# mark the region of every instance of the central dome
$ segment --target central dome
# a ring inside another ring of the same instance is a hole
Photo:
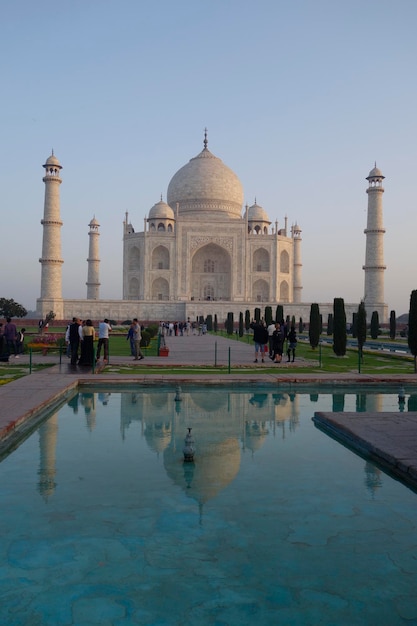
[[[169,184],[167,194],[167,202],[175,212],[178,202],[179,216],[191,216],[200,218],[205,214],[212,216],[220,214],[235,218],[240,218],[243,204],[243,191],[241,183],[235,173],[207,149],[207,141],[205,140],[205,146],[201,153],[194,157],[174,175]]]

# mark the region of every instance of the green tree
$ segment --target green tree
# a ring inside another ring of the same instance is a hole
[[[214,317],[214,321],[213,328],[215,333],[217,333],[218,329],[218,322],[217,315],[216,313]]]
[[[269,326],[272,322],[272,307],[270,306],[266,306],[265,309],[265,322],[266,326]]]
[[[275,321],[281,323],[281,322],[284,318],[284,313],[283,306],[281,305],[277,305],[276,310],[276,314]]]
[[[244,327],[243,314],[241,311],[239,314],[239,337],[242,337],[244,333]]]
[[[302,334],[304,330],[304,325],[302,317],[300,317],[299,320],[299,334]]]
[[[327,329],[327,335],[329,336],[333,335],[333,314],[331,313],[328,314]]]
[[[410,302],[408,324],[408,345],[411,353],[414,357],[414,372],[417,372],[417,359],[416,361],[417,353],[417,290],[412,290],[410,298]]]
[[[233,335],[234,329],[234,321],[233,312],[229,312],[227,315],[226,330],[228,335]]]
[[[255,320],[258,324],[260,322],[261,316],[261,309],[259,308],[255,308],[254,315]]]
[[[296,325],[296,320],[294,314],[291,318],[291,328],[295,329]]]
[[[213,316],[210,314],[208,314],[206,320],[207,329],[209,332],[213,330]]]
[[[363,347],[366,341],[367,326],[366,315],[366,311],[365,306],[362,300],[359,305],[358,310],[355,317],[356,333],[358,346],[359,357],[362,362],[363,356]]]
[[[377,339],[380,332],[379,320],[379,316],[377,311],[373,311],[372,313],[370,327],[370,334],[372,339]]]
[[[391,310],[390,315],[390,338],[391,340],[395,340],[396,336],[396,315],[395,310]]]
[[[346,325],[346,316],[343,298],[334,298],[333,312],[334,318],[333,348],[334,353],[338,356],[344,356],[346,353],[347,336]]]
[[[316,303],[312,303],[310,309],[309,332],[309,339],[312,349],[314,349],[318,346],[320,337],[320,316],[319,305]]]
[[[352,315],[352,323],[351,325],[352,337],[355,338],[357,337],[357,312],[354,312]]]
[[[27,311],[23,306],[16,302],[12,299],[0,298],[0,316],[5,318],[9,317],[11,318],[15,317],[17,318],[26,317]]]
[[[251,319],[250,316],[250,312],[251,311],[247,310],[245,312],[245,328],[246,332],[248,332],[250,328]]]

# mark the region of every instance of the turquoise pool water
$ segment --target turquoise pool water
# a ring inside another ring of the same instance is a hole
[[[80,393],[45,420],[38,429],[0,464],[1,519],[0,623],[10,625],[114,625],[143,624],[174,625],[319,624],[374,625],[417,624],[417,494],[315,428],[311,418],[316,410],[398,410],[398,394],[344,392],[311,394],[264,389],[182,388],[178,402],[175,388]],[[182,451],[188,426],[192,428],[196,451],[194,464],[184,464]],[[408,393],[404,410],[413,405],[413,396]]]

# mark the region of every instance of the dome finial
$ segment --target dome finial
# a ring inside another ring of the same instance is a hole
[[[52,147],[52,156],[54,156],[54,150]]]
[[[207,137],[207,128],[205,128],[204,135],[204,149],[207,149],[208,142]]]

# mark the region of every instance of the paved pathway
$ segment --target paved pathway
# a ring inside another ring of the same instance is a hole
[[[193,335],[186,337],[167,337],[168,357],[146,357],[144,361],[135,362],[130,356],[118,357],[110,355],[110,366],[132,365],[137,364],[141,369],[138,373],[120,374],[108,371],[104,374],[80,367],[72,368],[64,355],[60,362],[58,355],[34,355],[33,362],[55,364],[50,368],[40,371],[0,387],[0,451],[13,444],[27,430],[33,428],[41,411],[52,403],[57,403],[70,394],[81,384],[109,385],[119,383],[184,382],[189,381],[216,384],[229,384],[234,382],[303,385],[378,383],[394,383],[408,386],[417,385],[417,377],[413,375],[384,375],[376,376],[348,373],[342,375],[316,373],[306,374],[292,373],[293,365],[285,360],[270,372],[272,363],[268,358],[256,365],[255,372],[234,374],[216,373],[214,365],[249,366],[254,369],[254,345],[245,338],[238,341],[212,335]],[[324,430],[361,452],[365,452],[399,476],[417,488],[417,413],[343,413],[338,414],[320,413],[315,416],[316,423]],[[185,374],[169,375],[164,373],[164,368],[176,365],[203,365],[214,366],[210,372],[189,376]],[[148,364],[159,366],[158,371],[143,373],[142,367]],[[18,360],[21,365],[29,366],[29,357],[25,355]],[[316,368],[318,363],[311,363]]]

